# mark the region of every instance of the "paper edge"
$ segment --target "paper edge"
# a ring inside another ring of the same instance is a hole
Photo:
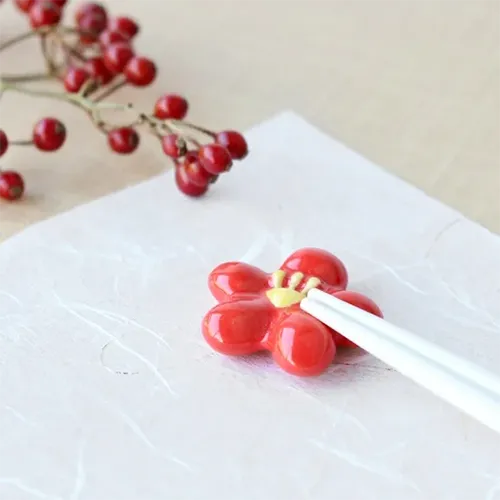
[[[438,199],[431,196],[422,189],[408,182],[392,172],[388,171],[378,164],[329,135],[317,126],[309,122],[302,116],[291,109],[286,109],[273,115],[269,118],[254,125],[245,131],[245,134],[250,134],[262,127],[271,126],[278,122],[288,120],[297,124],[301,127],[309,128],[311,132],[321,135],[322,139],[327,141],[351,155],[355,155],[357,159],[370,164],[371,167],[377,169],[379,173],[396,180],[406,187],[411,189],[423,195],[428,200],[447,210],[453,215],[460,218],[476,227],[485,231],[495,238],[500,240],[500,235],[490,230],[478,222],[471,219],[457,209],[446,204]],[[38,227],[58,217],[65,216],[93,204],[98,203],[105,198],[111,198],[117,196],[144,185],[155,182],[157,179],[170,173],[164,171],[152,177],[88,201],[36,222],[30,225],[18,232],[8,237],[0,243],[0,251],[32,231],[36,231]]]

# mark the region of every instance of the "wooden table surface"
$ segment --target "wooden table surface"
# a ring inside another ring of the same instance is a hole
[[[162,71],[156,83],[146,90],[122,90],[113,99],[125,102],[133,100],[140,109],[148,110],[158,95],[166,91],[183,93],[191,102],[190,120],[214,129],[230,127],[244,129],[284,109],[292,109],[346,145],[494,231],[500,232],[500,5],[498,1],[408,0],[332,1],[169,0],[107,0],[112,12],[129,14],[141,21],[143,31],[136,43],[137,50],[154,58]],[[9,94],[3,96],[0,111],[0,125],[13,138],[29,137],[33,123],[42,116],[50,115],[62,118],[68,126],[68,141],[60,152],[45,155],[29,148],[12,148],[2,160],[1,167],[19,170],[26,178],[28,192],[24,201],[10,204],[0,202],[0,239],[4,239],[31,224],[160,173],[168,164],[154,139],[145,138],[137,154],[121,158],[109,152],[105,141],[80,111],[64,103]],[[29,42],[1,55],[0,72],[16,73],[39,70],[41,58]],[[26,21],[6,2],[0,9],[0,40],[26,29]],[[304,165],[305,176],[310,166]]]

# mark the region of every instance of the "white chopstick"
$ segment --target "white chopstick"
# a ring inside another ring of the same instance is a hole
[[[301,308],[361,347],[414,381],[499,433],[500,433],[500,377],[414,334],[323,292],[317,289],[312,289],[301,303]]]

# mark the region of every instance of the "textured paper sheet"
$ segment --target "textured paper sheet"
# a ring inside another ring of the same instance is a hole
[[[179,196],[169,174],[78,209],[31,228],[0,246],[0,499],[5,500],[57,499],[62,500],[292,500],[296,499],[387,500],[498,500],[500,496],[500,437],[364,353],[345,355],[320,379],[296,379],[279,371],[266,356],[232,360],[214,353],[204,344],[199,327],[201,318],[213,303],[205,284],[207,273],[220,261],[241,259],[273,271],[290,252],[303,246],[325,247],[344,259],[351,274],[351,288],[368,294],[382,307],[388,319],[500,373],[500,239],[333,141],[291,113],[285,113],[252,130],[248,135],[253,155],[222,179],[207,198],[194,201]]]

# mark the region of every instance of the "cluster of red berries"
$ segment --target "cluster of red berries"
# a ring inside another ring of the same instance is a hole
[[[163,129],[156,134],[160,140],[164,154],[171,158],[175,164],[175,180],[179,189],[188,196],[197,197],[205,194],[211,184],[215,182],[219,175],[227,171],[231,168],[233,160],[242,160],[248,153],[248,147],[245,139],[239,132],[230,130],[215,133],[203,129],[203,133],[211,137],[214,142],[210,144],[202,145],[178,133],[170,132],[162,135]],[[156,101],[153,112],[153,124],[158,121],[168,126],[168,121],[180,122],[186,117],[189,107],[188,101],[182,96],[175,94],[165,94]],[[114,129],[108,132],[108,143],[112,150],[120,154],[129,154],[134,152],[140,144],[140,135],[133,126],[126,126]],[[196,146],[191,149],[187,149],[190,143]]]
[[[66,137],[66,129],[63,123],[54,118],[44,118],[35,125],[32,135],[32,144],[38,149],[45,152],[50,152],[58,150],[64,144]],[[12,171],[0,171],[0,197],[12,201],[20,198],[24,191],[24,181],[19,173]],[[5,154],[9,146],[9,140],[7,134],[0,128],[0,158]]]
[[[77,11],[75,17],[75,23],[79,36],[80,43],[84,46],[91,46],[99,54],[83,60],[81,65],[68,68],[64,80],[65,88],[70,92],[78,92],[85,82],[90,80],[103,85],[110,83],[117,75],[122,74],[129,84],[140,87],[149,85],[154,81],[157,72],[156,65],[149,59],[136,55],[132,46],[133,39],[139,32],[139,26],[134,20],[128,17],[121,17],[109,18],[106,8],[102,4],[90,2],[82,5]],[[55,27],[61,22],[67,0],[14,0],[20,10],[27,14],[32,28],[41,31]]]
[[[85,3],[76,11],[73,29],[61,26],[67,0],[13,0],[18,8],[27,15],[34,35],[40,36],[41,41],[55,33],[68,57],[64,66],[56,69],[48,63],[53,72],[48,75],[63,83],[68,101],[82,105],[102,132],[106,133],[109,146],[115,152],[121,154],[132,154],[140,145],[139,125],[146,124],[160,141],[164,153],[175,162],[175,183],[184,194],[195,197],[203,195],[219,176],[231,168],[233,160],[243,159],[248,154],[248,146],[243,136],[234,130],[215,133],[201,127],[184,122],[189,107],[186,98],[176,94],[165,94],[158,99],[151,115],[140,113],[134,123],[120,127],[111,127],[97,120],[91,109],[99,109],[99,101],[124,85],[143,87],[150,85],[156,79],[157,69],[154,61],[136,54],[132,45],[134,37],[139,33],[139,25],[129,17],[110,17],[102,4],[93,2]],[[55,151],[64,145],[66,137],[66,127],[56,118],[45,118],[36,124],[31,139],[27,141],[10,141],[10,145],[21,144],[31,144],[43,151]],[[10,200],[20,199],[24,190],[24,183],[21,175],[13,171],[0,171],[0,197]],[[9,139],[4,131],[0,129],[0,158],[9,149]],[[211,144],[203,144],[184,131],[194,132],[210,137]],[[77,36],[76,43],[64,44],[65,35]],[[103,89],[105,94],[92,101],[93,93]]]
[[[211,184],[217,180],[220,174],[226,172],[231,168],[233,160],[241,160],[247,155],[248,151],[247,143],[242,135],[235,131],[225,131],[215,134],[215,143],[203,145],[197,150],[184,152],[181,140],[176,134],[169,134],[162,138],[163,151],[169,156],[176,158],[185,153],[181,161],[176,161],[175,178],[177,186],[184,194],[195,197],[205,194]]]

